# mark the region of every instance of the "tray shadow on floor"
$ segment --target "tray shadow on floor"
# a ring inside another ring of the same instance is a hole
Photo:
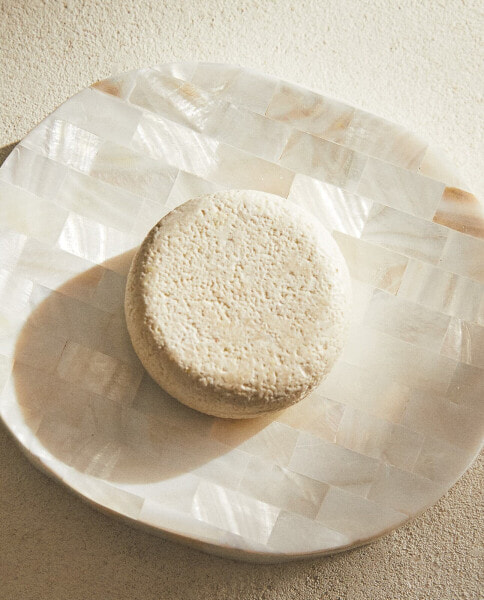
[[[48,295],[30,314],[18,337],[13,374],[15,390],[25,421],[43,447],[56,458],[79,471],[115,483],[152,483],[188,473],[225,454],[269,425],[278,414],[247,420],[228,420],[207,416],[184,406],[161,389],[147,374],[133,351],[126,328],[123,309],[125,277],[136,248],[74,277]],[[227,431],[233,443],[229,445],[220,441],[220,431]]]

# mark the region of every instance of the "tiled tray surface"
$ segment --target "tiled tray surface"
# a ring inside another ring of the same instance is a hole
[[[436,151],[401,127],[305,89],[240,68],[203,64],[174,64],[127,73],[98,83],[74,96],[39,125],[15,149],[0,170],[0,415],[32,460],[96,506],[133,522],[213,552],[254,560],[273,561],[334,552],[369,541],[399,525],[435,502],[466,469],[480,448],[483,433],[484,347],[484,221],[482,207]],[[308,208],[330,228],[348,262],[353,279],[354,311],[349,341],[339,362],[320,388],[300,404],[269,418],[236,422],[207,417],[178,404],[149,379],[133,352],[124,326],[123,301],[125,278],[134,249],[158,219],[191,196],[226,188],[251,188],[272,192]]]

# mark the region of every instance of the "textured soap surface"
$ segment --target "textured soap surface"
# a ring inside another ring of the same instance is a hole
[[[484,338],[484,225],[482,203],[460,186],[459,179],[425,141],[392,123],[306,89],[247,70],[221,65],[176,63],[115,76],[73,96],[28,135],[0,167],[0,411],[3,420],[33,461],[93,504],[144,527],[215,552],[260,561],[274,561],[339,551],[374,539],[416,515],[442,496],[471,463],[483,440]],[[352,282],[353,310],[348,342],[326,380],[302,401],[275,415],[236,421],[211,417],[187,408],[163,392],[145,372],[132,347],[124,318],[124,292],[131,259],[148,231],[166,214],[192,197],[234,188],[267,191],[300,205],[329,228],[348,265]]]
[[[327,230],[306,211],[278,196],[252,190],[229,190],[192,199],[168,214],[150,231],[133,261],[128,277],[125,301],[127,325],[135,349],[146,369],[164,389],[187,406],[215,416],[229,418],[250,418],[285,408],[306,396],[327,376],[343,347],[348,331],[351,285],[345,261],[337,245]]]

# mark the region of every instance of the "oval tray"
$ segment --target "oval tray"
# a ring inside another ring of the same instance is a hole
[[[300,87],[241,68],[209,64],[170,64],[115,76],[78,93],[49,116],[18,145],[0,169],[0,397],[2,418],[31,460],[95,506],[138,525],[214,553],[255,561],[279,561],[336,552],[367,542],[395,528],[436,501],[469,466],[481,446],[483,432],[484,340],[484,224],[482,208],[449,165],[426,143],[397,125]],[[307,400],[273,416],[241,422],[216,419],[192,411],[165,394],[144,372],[129,343],[123,316],[124,284],[133,251],[153,224],[174,207],[193,196],[225,188],[251,188],[272,192],[306,207],[331,230],[350,266],[354,291],[354,313],[348,345],[327,380]]]

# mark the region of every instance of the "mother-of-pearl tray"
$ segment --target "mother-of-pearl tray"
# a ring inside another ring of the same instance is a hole
[[[0,170],[0,406],[2,419],[34,462],[92,504],[130,522],[215,553],[258,561],[276,561],[336,552],[362,544],[397,527],[435,502],[467,468],[480,448],[483,434],[484,342],[484,223],[482,207],[438,153],[405,129],[363,111],[286,82],[231,66],[192,63],[163,65],[112,77],[76,94],[39,125],[16,147]],[[331,230],[350,267],[355,295],[350,339],[328,379],[307,400],[275,415],[241,422],[217,419],[192,411],[165,394],[145,373],[131,347],[122,313],[125,278],[134,250],[154,223],[189,197],[226,188],[252,188],[271,192],[306,207]]]

